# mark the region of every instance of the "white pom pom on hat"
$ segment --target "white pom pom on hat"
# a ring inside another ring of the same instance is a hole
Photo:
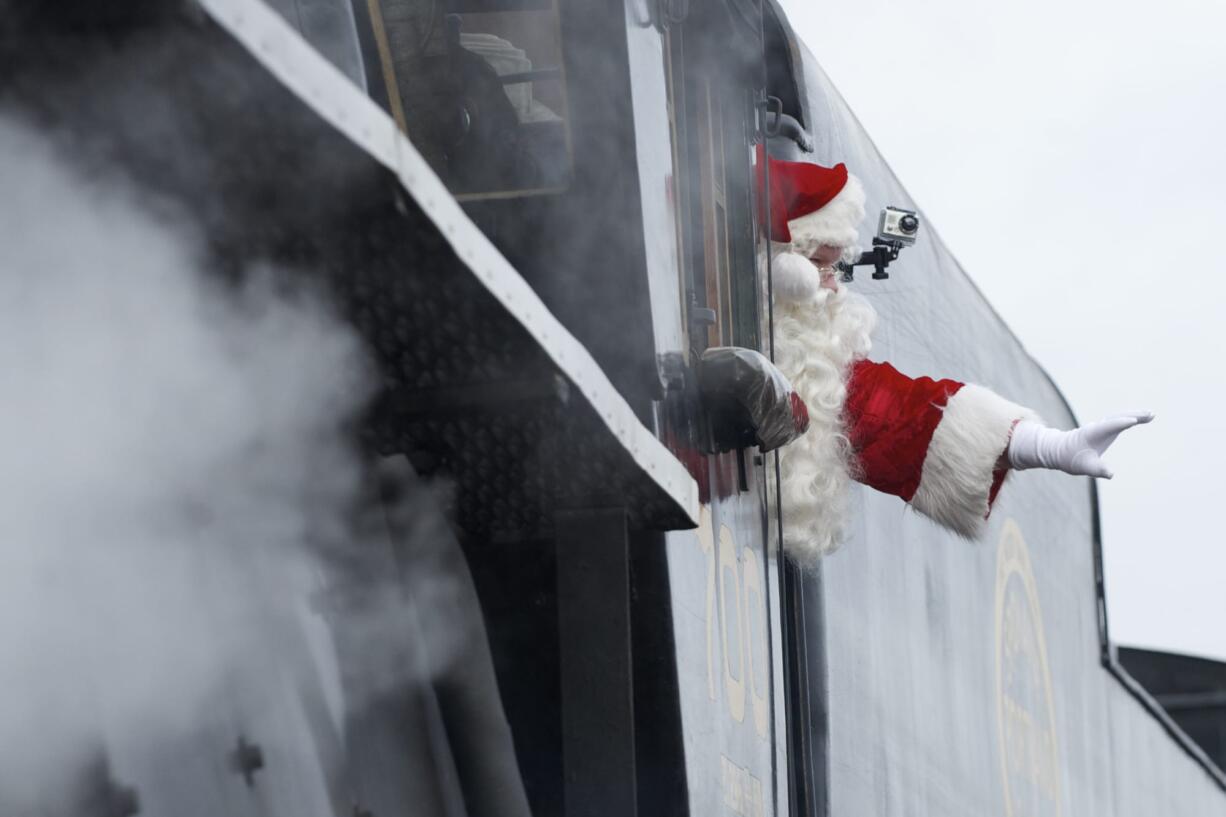
[[[774,296],[779,301],[801,303],[813,300],[818,294],[821,284],[820,274],[816,266],[806,257],[794,252],[781,252],[772,258],[772,279]]]

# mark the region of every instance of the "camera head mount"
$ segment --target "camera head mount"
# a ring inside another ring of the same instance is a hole
[[[849,263],[841,262],[836,266],[842,273],[842,280],[846,282],[853,280],[855,266],[873,266],[874,270],[872,277],[876,280],[889,279],[889,273],[885,271],[889,264],[897,259],[902,249],[915,243],[920,225],[918,214],[914,211],[888,206],[881,211],[877,234],[872,241],[872,249],[861,254],[855,262]]]

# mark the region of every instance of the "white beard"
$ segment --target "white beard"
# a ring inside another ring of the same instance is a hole
[[[809,408],[810,425],[807,433],[781,449],[781,492],[784,521],[784,548],[800,564],[811,564],[840,544],[844,531],[853,459],[842,419],[849,365],[867,356],[871,347],[870,337],[877,320],[876,312],[863,297],[840,286],[837,292],[812,286],[799,299],[776,298],[775,321],[775,361]],[[809,264],[815,278],[818,271]]]

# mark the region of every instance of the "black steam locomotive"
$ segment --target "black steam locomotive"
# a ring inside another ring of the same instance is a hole
[[[970,545],[935,528],[889,497],[857,492],[850,540],[816,569],[800,570],[779,553],[773,458],[746,442],[722,446],[720,422],[696,388],[697,361],[713,345],[769,351],[771,328],[755,177],[758,145],[781,158],[847,163],[864,181],[871,205],[916,208],[773,0],[138,0],[122,3],[5,1],[0,54],[0,102],[95,173],[116,177],[188,214],[208,238],[210,266],[222,280],[237,277],[253,258],[274,263],[327,290],[376,363],[381,390],[355,433],[371,464],[372,496],[387,512],[381,547],[352,554],[326,578],[320,628],[300,629],[300,610],[320,611],[319,599],[268,599],[282,647],[246,669],[224,713],[201,721],[170,745],[141,745],[103,730],[92,763],[63,770],[73,807],[44,813],[397,817],[413,815],[1044,815],[1213,814],[1226,807],[1226,777],[1117,663],[1107,634],[1094,485],[1035,473],[1014,481],[1000,498],[985,543]],[[1052,423],[1073,422],[1070,408],[931,230],[880,280],[858,281],[884,318],[876,349],[902,368],[975,380],[1036,408]],[[353,612],[372,573],[399,578],[406,604],[374,649],[412,653],[421,671],[370,697],[353,651],[372,648]]]

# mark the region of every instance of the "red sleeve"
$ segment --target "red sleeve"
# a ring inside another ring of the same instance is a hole
[[[844,406],[844,423],[858,467],[854,476],[861,482],[883,492],[898,496],[909,502],[919,486],[925,457],[948,400],[963,387],[963,383],[949,379],[937,380],[927,377],[913,379],[902,374],[889,364],[862,360],[853,365],[848,379],[846,400]]]

